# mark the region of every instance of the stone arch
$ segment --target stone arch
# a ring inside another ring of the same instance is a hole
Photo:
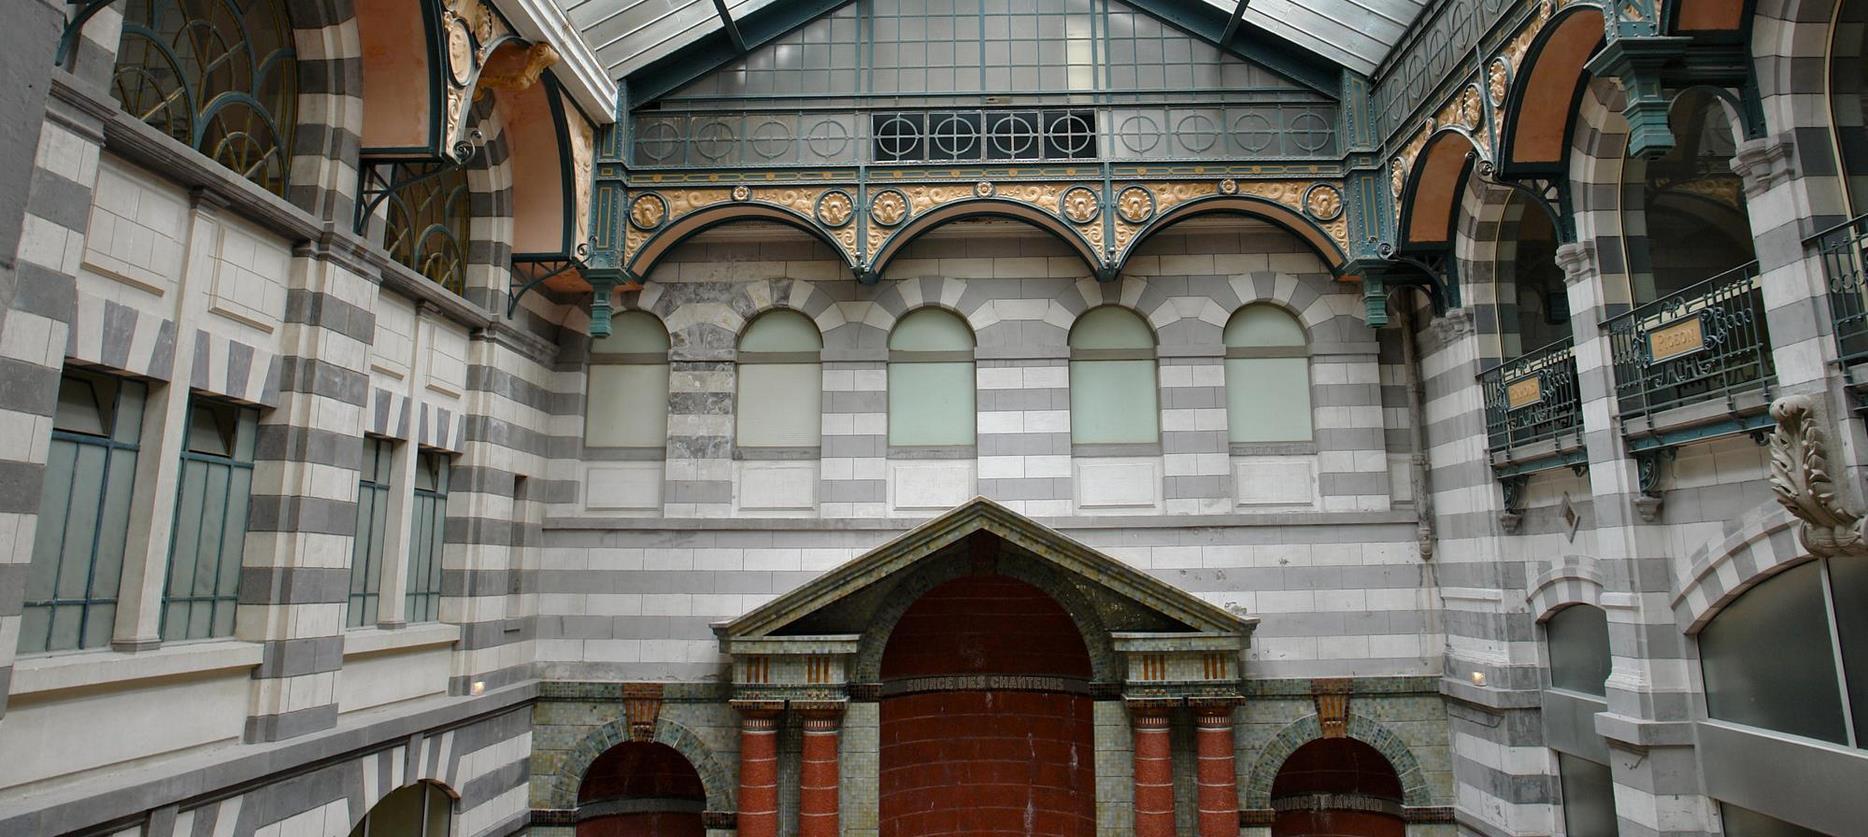
[[[1570,605],[1583,604],[1600,608],[1604,584],[1596,559],[1588,556],[1573,555],[1566,557],[1556,566],[1540,574],[1531,581],[1526,600],[1535,619],[1540,622],[1546,621],[1559,610]]]
[[[737,779],[699,736],[682,724],[662,716],[657,722],[651,742],[667,745],[681,754],[699,773],[705,791],[707,810],[724,812],[736,810]],[[545,796],[549,807],[560,810],[576,809],[583,778],[597,758],[615,746],[631,741],[628,718],[618,718],[600,726],[584,736],[568,753],[556,772],[550,776]]]
[[[811,319],[817,328],[825,348],[837,347],[842,341],[833,341],[833,333],[849,323],[831,298],[813,283],[805,280],[780,278],[737,283],[733,288],[732,295],[726,302],[728,309],[718,327],[731,329],[735,347],[739,337],[750,323],[760,315],[776,309],[793,310]],[[676,316],[687,313],[677,309]]]
[[[1398,735],[1376,720],[1351,712],[1347,718],[1347,736],[1372,746],[1386,758],[1400,780],[1403,790],[1403,805],[1409,808],[1429,807],[1435,805],[1425,772],[1407,745]],[[1286,761],[1300,746],[1323,738],[1318,716],[1311,714],[1287,724],[1268,741],[1251,767],[1243,798],[1243,808],[1261,810],[1270,808],[1272,787],[1277,775]]]
[[[1217,214],[1243,215],[1268,222],[1309,245],[1328,268],[1334,270],[1342,267],[1347,259],[1341,247],[1326,229],[1314,219],[1276,201],[1242,194],[1216,194],[1185,200],[1146,222],[1116,256],[1114,267],[1119,273],[1146,240],[1182,221],[1194,217]]]
[[[1781,572],[1806,562],[1812,557],[1797,541],[1798,520],[1772,502],[1751,513],[1736,530],[1719,542],[1708,544],[1695,551],[1689,558],[1691,569],[1687,580],[1673,599],[1676,619],[1686,634],[1697,634],[1724,608],[1746,591]]]
[[[1070,247],[1095,275],[1103,270],[1102,260],[1096,249],[1076,229],[1053,214],[1021,201],[989,196],[968,198],[952,202],[910,217],[901,227],[886,234],[878,245],[868,267],[870,274],[878,276],[883,275],[889,262],[905,247],[925,234],[953,222],[982,217],[995,217],[1018,221],[1053,235]]]
[[[1120,683],[1122,673],[1120,657],[1114,649],[1110,635],[1089,597],[1064,574],[1043,562],[1010,554],[1000,554],[996,570],[1001,574],[1032,585],[1057,602],[1076,624],[1090,657],[1093,679],[1100,683]],[[911,606],[926,593],[943,583],[972,573],[971,566],[964,560],[928,561],[898,580],[886,598],[888,603],[874,616],[859,642],[853,668],[852,682],[879,683],[883,653],[896,625]]]

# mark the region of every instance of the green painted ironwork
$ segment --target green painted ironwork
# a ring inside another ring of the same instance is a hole
[[[1567,337],[1486,369],[1480,376],[1489,450],[1509,455],[1515,449],[1541,442],[1580,445],[1582,432],[1581,403],[1572,338]],[[1557,460],[1552,466],[1565,464]]]
[[[1774,380],[1774,368],[1756,261],[1731,270],[1605,321],[1602,325],[1609,338],[1619,414],[1624,421],[1682,407],[1722,399],[1732,405],[1739,394],[1770,390]]]
[[[126,111],[275,194],[284,195],[288,184],[297,106],[297,70],[293,36],[284,4],[278,0],[131,0],[125,4],[122,37],[111,82],[113,93]],[[60,60],[67,60],[83,23],[100,7],[87,5],[74,20],[61,44]]]
[[[467,244],[471,239],[471,190],[466,169],[449,158],[440,161],[383,163],[365,167],[357,220],[359,232],[381,205],[386,207],[386,228],[383,246],[395,260],[455,294],[464,294],[468,253]]]
[[[1868,359],[1868,248],[1868,215],[1862,215],[1820,234],[1816,238],[1823,263],[1828,287],[1830,311],[1839,358],[1845,365],[1853,365]]]

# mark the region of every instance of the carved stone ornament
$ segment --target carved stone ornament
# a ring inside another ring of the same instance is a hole
[[[748,186],[741,184],[734,187],[732,191],[732,198],[736,201],[748,201],[751,197],[751,190]]]
[[[1864,516],[1842,507],[1830,474],[1826,435],[1817,418],[1815,404],[1808,396],[1794,395],[1778,399],[1769,409],[1776,426],[1770,440],[1771,469],[1769,483],[1779,502],[1799,520],[1798,539],[1810,553],[1817,556],[1868,555],[1868,539],[1864,538]]]
[[[1077,186],[1066,191],[1060,201],[1060,212],[1065,219],[1076,224],[1086,224],[1095,220],[1101,212],[1097,194],[1087,187]]]
[[[560,56],[549,43],[539,42],[520,49],[515,45],[503,46],[488,58],[482,70],[475,91],[475,100],[479,101],[490,91],[516,92],[527,89],[534,85],[548,68],[559,62]]]
[[[1304,199],[1304,209],[1313,219],[1326,222],[1334,220],[1342,214],[1343,208],[1342,196],[1339,190],[1329,184],[1318,184],[1311,187],[1307,192]]]
[[[974,191],[977,196],[982,197],[990,197],[994,192],[994,184],[989,181],[980,181],[975,184]]]
[[[1509,65],[1505,58],[1496,58],[1488,65],[1487,74],[1488,95],[1491,103],[1495,108],[1503,107],[1509,88]]]
[[[1406,165],[1400,157],[1395,157],[1390,164],[1391,194],[1398,201],[1403,191],[1406,175]]]
[[[1349,678],[1318,678],[1311,681],[1313,699],[1317,708],[1320,731],[1323,738],[1347,738],[1347,724],[1352,682]]]
[[[1220,193],[1226,195],[1235,195],[1238,191],[1238,184],[1236,180],[1231,178],[1220,180],[1219,187]]]
[[[653,230],[661,226],[667,216],[667,202],[659,195],[651,193],[640,195],[632,201],[628,217],[631,224],[641,230]]]
[[[854,205],[849,193],[839,190],[832,190],[819,197],[815,209],[815,215],[818,221],[831,228],[841,228],[850,221],[854,213]]]
[[[626,683],[621,687],[630,740],[639,742],[652,741],[663,701],[664,686],[660,683]]]
[[[880,193],[871,201],[871,217],[877,224],[887,227],[892,227],[902,222],[908,214],[909,206],[906,197],[899,191],[891,189]]]
[[[1131,186],[1122,190],[1117,199],[1117,212],[1122,219],[1132,224],[1142,224],[1151,219],[1155,211],[1154,196],[1141,186]]]

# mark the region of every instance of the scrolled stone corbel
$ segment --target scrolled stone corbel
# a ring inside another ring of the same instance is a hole
[[[1827,435],[1818,421],[1816,403],[1807,396],[1793,395],[1778,399],[1771,405],[1770,414],[1777,424],[1770,438],[1770,485],[1779,502],[1799,520],[1798,539],[1811,554],[1825,557],[1868,554],[1868,539],[1864,539],[1864,524],[1868,522],[1862,514],[1843,507],[1830,473]]]

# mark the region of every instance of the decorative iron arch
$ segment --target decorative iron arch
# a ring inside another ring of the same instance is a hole
[[[683,756],[700,776],[705,793],[707,810],[723,812],[736,810],[737,779],[720,761],[703,739],[682,724],[664,717],[658,719],[651,742],[669,746]],[[584,777],[597,759],[614,747],[631,742],[628,718],[618,718],[600,726],[586,735],[572,748],[551,778],[546,795],[549,807],[560,810],[572,810],[578,806],[578,797]]]
[[[1500,177],[1516,177],[1528,174],[1565,175],[1581,98],[1591,76],[1585,66],[1605,40],[1602,8],[1586,3],[1574,3],[1557,10],[1532,41],[1516,71],[1512,73],[1501,112],[1497,166]],[[1547,102],[1564,101],[1567,107],[1525,107],[1528,101]]]
[[[1475,166],[1485,159],[1479,147],[1465,130],[1454,127],[1445,127],[1432,132],[1414,159],[1400,196],[1396,251],[1403,253],[1425,250],[1444,251],[1453,246],[1461,195]]]
[[[1343,211],[1340,194],[1336,192],[1335,205],[1320,220],[1268,199],[1250,195],[1222,193],[1189,199],[1160,214],[1139,229],[1123,250],[1114,259],[1115,270],[1119,272],[1144,241],[1177,223],[1198,216],[1219,214],[1242,215],[1266,221],[1308,243],[1331,270],[1340,270],[1347,260],[1342,249],[1321,224],[1341,218]]]
[[[1346,735],[1379,751],[1395,771],[1403,790],[1403,805],[1408,808],[1425,808],[1435,805],[1425,772],[1407,744],[1395,733],[1374,719],[1351,712],[1347,718]],[[1263,747],[1251,768],[1241,807],[1260,810],[1270,808],[1272,787],[1279,772],[1288,758],[1303,745],[1323,738],[1318,716],[1313,714],[1287,724]]]
[[[846,266],[860,278],[861,269],[849,256],[849,246],[826,231],[813,220],[786,206],[766,201],[750,200],[708,206],[683,215],[656,228],[633,255],[625,268],[634,277],[645,278],[668,252],[692,237],[712,228],[738,222],[755,221],[776,222],[809,234],[843,256]]]
[[[859,272],[858,278],[866,284],[873,284],[879,281],[888,263],[908,244],[934,229],[952,222],[981,217],[998,217],[1023,222],[1054,235],[1071,247],[1099,279],[1108,279],[1114,274],[1092,245],[1076,230],[1052,214],[1026,203],[998,197],[989,196],[969,198],[949,203],[910,218],[897,229],[890,232],[877,246],[867,268]]]

